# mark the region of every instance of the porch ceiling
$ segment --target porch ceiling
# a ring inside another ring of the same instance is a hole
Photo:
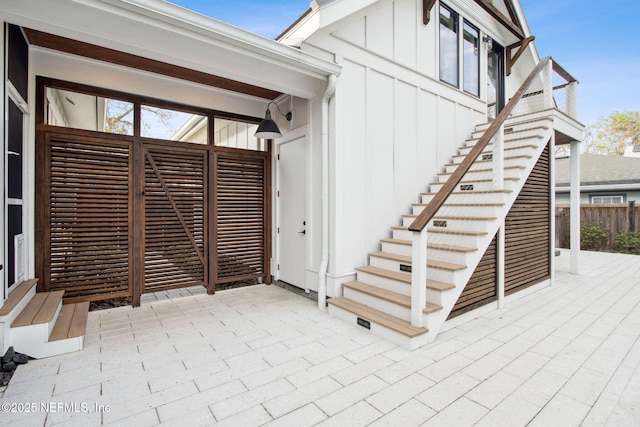
[[[5,0],[0,6],[0,13],[7,22],[59,37],[56,46],[66,39],[84,44],[93,58],[113,62],[110,55],[115,51],[130,55],[129,59],[144,58],[157,62],[152,72],[165,74],[167,64],[175,70],[188,71],[193,75],[198,74],[211,85],[270,100],[279,94],[284,93],[308,99],[318,96],[325,87],[327,75],[340,73],[340,66],[298,50],[160,0],[59,0],[44,13],[41,0]],[[194,81],[186,72],[186,80]]]

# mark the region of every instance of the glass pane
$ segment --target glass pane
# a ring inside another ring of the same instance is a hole
[[[254,136],[258,126],[257,124],[236,121],[228,119],[215,118],[214,123],[214,145],[218,146],[244,149],[262,151],[266,150],[266,142]]]
[[[133,135],[133,103],[81,93],[51,88],[46,88],[46,124],[79,129],[127,135]]]
[[[208,144],[208,121],[206,116],[185,112],[144,105],[141,108],[141,136],[152,138],[186,142],[198,144]]]
[[[458,87],[458,44],[457,40],[458,22],[458,15],[453,12],[441,4],[440,9],[440,27],[439,66],[440,80]]]
[[[469,93],[476,96],[479,96],[479,31],[475,28],[466,22],[464,23],[463,42],[463,59],[464,79],[463,83],[465,92]]]

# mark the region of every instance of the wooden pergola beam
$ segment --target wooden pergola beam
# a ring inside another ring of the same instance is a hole
[[[487,0],[475,0],[480,6],[494,18],[504,26],[520,40],[524,39],[525,37],[522,29],[509,18],[507,17]]]
[[[529,36],[513,44],[506,47],[506,75],[509,76],[512,70],[512,67],[519,58],[524,52],[529,44],[534,40],[535,40],[535,36]],[[513,56],[511,53],[514,48],[518,48],[518,51]]]

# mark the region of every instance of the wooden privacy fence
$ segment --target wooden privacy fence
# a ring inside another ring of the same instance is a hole
[[[581,221],[586,224],[599,226],[610,236],[605,250],[611,250],[617,234],[624,231],[638,231],[640,224],[640,209],[636,209],[635,202],[620,204],[587,204],[581,205]],[[556,246],[560,248],[568,248],[570,237],[570,207],[567,205],[556,205]]]

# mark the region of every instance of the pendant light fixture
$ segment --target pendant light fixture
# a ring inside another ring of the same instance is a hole
[[[272,101],[268,104],[264,119],[260,123],[257,130],[254,135],[255,137],[263,139],[273,139],[283,136],[279,129],[276,123],[272,118],[270,110],[270,106],[273,104],[281,115],[285,117],[287,121],[292,121],[292,111],[285,114],[280,111],[278,104]]]

